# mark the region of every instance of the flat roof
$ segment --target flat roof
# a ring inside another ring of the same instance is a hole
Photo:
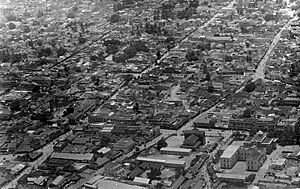
[[[274,160],[276,161],[271,164],[275,165],[284,165],[286,161],[286,159],[285,158],[281,158],[276,160]]]
[[[183,165],[187,162],[186,161],[182,160],[178,160],[164,159],[147,158],[145,157],[137,157],[137,160],[140,161],[150,162],[157,163],[172,164]]]
[[[225,150],[221,156],[220,158],[230,158],[236,153],[240,146],[238,145],[229,145]]]
[[[108,180],[104,180],[102,179],[98,181],[95,185],[96,185],[98,189],[147,189],[144,187],[137,186],[135,185],[131,185],[127,184],[114,181]]]
[[[93,159],[94,155],[95,154],[89,153],[80,154],[72,153],[62,153],[54,152],[53,154],[52,152],[51,158],[57,159],[61,159],[76,160],[87,160],[89,161]]]
[[[238,179],[243,180],[249,175],[247,174],[239,174],[241,173],[237,174],[228,174],[224,173],[226,174],[220,173],[216,173],[217,178],[232,179]]]
[[[160,151],[164,151],[177,152],[184,152],[188,153],[192,151],[191,149],[179,148],[165,147],[166,148],[161,148]]]
[[[150,180],[150,179],[139,177],[135,177],[133,181],[134,182],[145,184],[149,184]]]

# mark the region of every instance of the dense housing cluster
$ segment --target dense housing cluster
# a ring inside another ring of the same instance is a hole
[[[158,188],[171,189],[228,188],[254,186],[270,188],[282,187],[299,187],[300,140],[299,117],[300,113],[299,80],[299,33],[298,2],[275,0],[129,0],[112,1],[104,0],[44,0],[0,0],[0,188],[52,189],[97,188],[127,189]]]

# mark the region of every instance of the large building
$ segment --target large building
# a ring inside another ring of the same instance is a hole
[[[220,159],[220,167],[224,169],[230,169],[234,166],[237,161],[246,161],[247,165],[247,170],[250,171],[258,171],[266,159],[266,154],[270,154],[275,148],[276,150],[276,145],[272,139],[266,137],[266,133],[259,131],[253,138],[249,138],[244,141],[243,145],[232,145],[228,146],[221,156]]]
[[[186,161],[184,160],[179,160],[163,159],[158,159],[142,157],[137,157],[137,159],[135,160],[142,162],[148,162],[156,164],[161,164],[167,167],[181,168],[185,168],[186,164]]]
[[[161,148],[160,151],[162,154],[177,155],[184,156],[188,156],[190,155],[192,151],[191,149],[179,148],[173,148],[168,147],[164,148]]]
[[[95,160],[95,155],[91,153],[80,154],[70,153],[63,153],[53,152],[51,156],[51,159],[58,159],[65,160],[69,160],[77,162],[86,163],[93,163]]]
[[[204,145],[206,143],[205,140],[205,133],[204,131],[200,131],[196,129],[194,130],[188,130],[184,131],[185,142],[184,140],[182,147],[183,148],[187,148],[195,150],[197,148],[201,145]]]
[[[114,144],[113,149],[116,150],[122,151],[123,153],[127,153],[134,149],[135,145],[135,143],[132,139],[124,138],[120,140]]]
[[[225,150],[221,156],[220,159],[220,164],[221,168],[229,169],[232,168],[239,159],[239,150],[240,146],[236,145],[229,145]]]

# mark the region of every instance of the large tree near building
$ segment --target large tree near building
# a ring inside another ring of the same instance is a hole
[[[150,180],[154,180],[157,179],[158,176],[161,175],[161,171],[158,169],[155,168],[153,169],[148,173],[147,172],[147,176]]]
[[[159,150],[164,147],[168,147],[166,146],[168,145],[164,138],[161,138],[157,143],[157,149]]]
[[[244,91],[249,92],[249,93],[254,91],[256,87],[256,84],[253,82],[251,82],[247,84],[246,85],[244,89]]]

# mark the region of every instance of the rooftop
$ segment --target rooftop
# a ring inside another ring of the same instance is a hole
[[[164,151],[177,152],[184,152],[188,153],[191,152],[191,149],[179,148],[165,147],[166,148],[161,148],[160,151]]]
[[[240,147],[241,146],[235,145],[229,145],[223,153],[220,158],[230,158],[237,152]]]
[[[84,160],[91,161],[94,156],[94,154],[90,153],[81,154],[67,153],[62,153],[54,152],[51,156],[51,158],[57,159],[61,159],[78,160]]]
[[[101,179],[97,181],[92,185],[99,189],[109,189],[107,188],[112,189],[145,189],[145,187],[136,186],[127,184],[114,181]]]

